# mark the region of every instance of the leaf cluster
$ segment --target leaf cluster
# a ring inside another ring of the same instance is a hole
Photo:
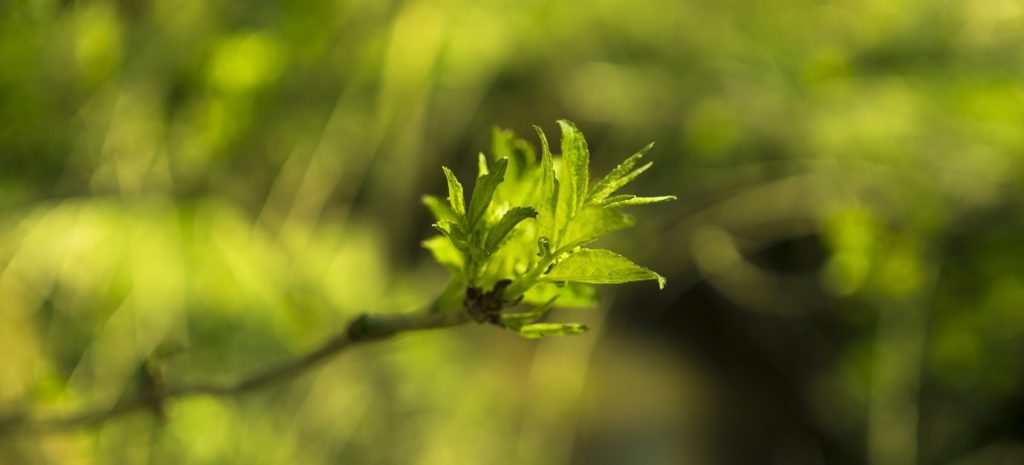
[[[590,153],[582,133],[570,122],[560,119],[561,139],[559,156],[552,153],[543,130],[536,128],[540,143],[539,153],[531,144],[506,130],[494,129],[491,158],[479,154],[478,174],[467,202],[465,187],[448,167],[443,167],[448,189],[447,199],[427,195],[422,200],[435,218],[438,235],[423,242],[437,260],[453,272],[453,278],[440,300],[442,309],[466,308],[477,321],[495,323],[529,338],[583,333],[587,328],[579,324],[536,323],[556,302],[561,306],[584,307],[594,305],[596,293],[590,285],[652,280],[661,288],[666,283],[664,277],[612,251],[588,246],[593,242],[610,233],[634,226],[635,219],[621,208],[673,200],[675,196],[647,197],[616,193],[651,167],[652,163],[639,164],[652,143],[627,158],[604,177],[592,183],[589,171]],[[538,306],[528,312],[512,313],[502,311],[521,302]]]

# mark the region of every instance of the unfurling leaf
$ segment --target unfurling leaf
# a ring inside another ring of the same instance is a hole
[[[452,209],[457,218],[463,218],[466,213],[463,187],[454,174],[448,167],[442,167],[443,170],[446,177],[449,194],[449,202]]]
[[[541,257],[546,259],[551,257],[552,253],[551,249],[550,242],[547,237],[540,237],[537,242],[538,250],[537,256]]]
[[[575,221],[571,222],[566,231],[563,241],[563,247],[573,247],[587,244],[612,232],[633,226],[636,222],[632,217],[616,210],[590,204],[577,214]]]
[[[660,289],[664,287],[666,281],[663,277],[652,271],[636,264],[624,257],[607,250],[599,249],[581,249],[561,261],[548,273],[541,278],[548,281],[557,281],[578,282],[594,284],[616,284],[636,281],[651,280],[657,280]]]
[[[492,170],[486,174],[478,177],[476,181],[467,214],[467,218],[466,225],[468,230],[472,231],[483,217],[493,198],[495,190],[504,180],[504,174],[508,163],[508,159],[499,159],[494,165]]]
[[[539,190],[536,202],[536,207],[538,211],[537,227],[539,236],[550,239],[554,237],[555,212],[557,208],[558,194],[558,182],[555,175],[553,159],[546,136],[540,127],[534,126],[541,142],[542,152],[541,157]]]
[[[530,207],[515,207],[505,213],[503,217],[492,227],[488,233],[485,245],[486,250],[492,252],[498,248],[503,240],[507,237],[514,227],[524,220],[530,218],[535,218],[537,215],[537,211]]]
[[[478,155],[478,177],[483,176],[489,173],[486,155],[482,151]]]
[[[519,334],[528,339],[535,339],[550,335],[561,336],[582,334],[589,329],[586,325],[577,323],[537,323],[526,325],[519,329]]]
[[[585,140],[581,132],[570,122],[566,120],[559,120],[558,123],[562,131],[562,137],[561,144],[563,164],[563,183],[567,188],[574,201],[571,207],[573,212],[578,210],[586,199],[589,181],[589,151]]]
[[[553,241],[556,248],[565,243],[562,239],[566,229],[583,204],[586,198],[589,173],[589,154],[586,143],[578,129],[568,121],[558,120],[562,133],[561,146],[562,150],[561,169],[558,186],[557,201],[554,217]]]

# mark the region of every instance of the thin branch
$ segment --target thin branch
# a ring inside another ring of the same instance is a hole
[[[118,416],[146,408],[159,414],[168,400],[198,395],[229,396],[256,390],[288,379],[314,368],[326,360],[352,346],[390,338],[401,333],[458,326],[469,321],[466,311],[438,312],[432,307],[428,312],[408,314],[386,314],[376,315],[364,314],[352,320],[344,331],[334,336],[317,348],[297,358],[256,372],[233,382],[224,383],[210,382],[193,382],[170,387],[162,390],[157,389],[121,400],[112,406],[88,408],[78,412],[57,417],[45,418],[33,418],[22,415],[0,419],[0,435],[16,432],[50,432],[79,428],[100,423]]]

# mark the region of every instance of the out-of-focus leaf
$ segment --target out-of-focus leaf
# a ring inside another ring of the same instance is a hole
[[[461,272],[465,264],[463,255],[447,236],[434,236],[422,242],[422,245],[429,250],[437,262],[457,273]]]
[[[489,173],[488,165],[486,155],[481,152],[478,155],[478,177],[486,175]]]
[[[505,130],[495,127],[492,131],[492,157],[496,160],[502,158],[509,158],[510,162],[507,175],[512,176],[518,179],[529,169],[535,166],[537,156],[534,148],[526,141],[515,136],[515,133],[510,130]]]
[[[557,281],[578,282],[594,284],[614,284],[647,280],[654,280],[658,282],[659,288],[663,288],[666,282],[663,277],[652,271],[636,264],[624,257],[608,250],[598,249],[582,249],[570,255],[555,266],[552,271],[542,276],[542,280]]]
[[[435,196],[429,195],[422,196],[422,202],[428,209],[437,221],[447,221],[451,222],[458,221],[450,206],[441,199]]]

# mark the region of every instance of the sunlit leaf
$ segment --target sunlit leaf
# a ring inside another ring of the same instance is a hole
[[[492,131],[492,157],[496,160],[502,158],[510,158],[509,168],[506,174],[514,177],[518,179],[524,175],[528,169],[534,167],[537,161],[537,156],[534,147],[526,141],[515,136],[514,132],[510,130],[505,130],[495,127]]]
[[[481,152],[478,155],[478,177],[486,175],[489,173],[488,165],[486,155]]]
[[[659,288],[663,288],[666,282],[663,277],[652,271],[636,264],[624,257],[608,250],[598,249],[582,249],[570,255],[559,263],[548,273],[541,278],[548,281],[561,281],[578,282],[594,284],[614,284],[647,280],[654,280],[658,282]]]
[[[506,212],[504,216],[492,227],[488,233],[485,245],[485,249],[489,251],[496,250],[504,239],[506,238],[516,225],[529,218],[535,218],[537,215],[537,211],[530,207],[515,207]]]
[[[541,142],[542,156],[539,175],[541,179],[536,208],[538,212],[537,227],[539,236],[550,239],[554,237],[555,212],[557,208],[558,190],[558,182],[555,175],[553,159],[546,136],[540,127],[534,126]]]
[[[456,272],[460,272],[464,267],[464,259],[463,255],[447,236],[435,236],[431,238],[423,241],[422,245],[429,250],[437,262],[451,269]]]
[[[439,221],[431,225],[435,230],[439,231],[444,237],[448,238],[457,249],[465,253],[470,250],[470,244],[469,244],[466,236],[458,224],[450,221]]]
[[[559,120],[558,123],[562,131],[562,138],[561,143],[563,166],[563,183],[571,194],[571,197],[574,201],[571,208],[573,212],[578,210],[586,199],[589,180],[589,151],[585,140],[581,132],[570,122],[566,120]]]
[[[545,303],[553,298],[557,298],[559,307],[568,308],[591,308],[599,302],[598,295],[594,286],[578,283],[557,284],[548,282],[538,282],[524,294],[523,303],[537,305]]]
[[[617,166],[607,175],[600,181],[592,187],[588,197],[588,202],[600,202],[632,180],[638,175],[651,166],[651,162],[635,172],[630,173],[634,166],[643,156],[647,152],[655,145],[652,142],[628,158]]]
[[[449,204],[448,204],[436,196],[426,195],[421,198],[422,203],[427,207],[436,220],[441,221],[448,221],[452,222],[457,221],[457,219]]]
[[[563,247],[572,247],[584,245],[608,234],[634,225],[635,221],[632,217],[616,210],[595,205],[589,205],[581,210],[567,228],[563,241]]]
[[[557,249],[563,242],[562,237],[566,229],[581,206],[586,197],[589,173],[588,169],[589,161],[589,153],[583,136],[572,123],[560,119],[559,123],[562,133],[561,146],[562,150],[561,167],[554,224],[553,241]]]
[[[472,231],[483,216],[491,202],[495,191],[504,179],[504,175],[508,162],[507,158],[496,161],[491,171],[477,178],[467,214],[467,228]]]
[[[464,217],[466,213],[463,187],[454,174],[448,167],[442,167],[443,170],[446,177],[449,194],[449,202],[453,212],[459,218]]]
[[[596,292],[589,284],[609,284],[652,279],[664,286],[664,278],[610,251],[579,249],[608,234],[634,225],[634,218],[614,207],[667,201],[675,197],[639,197],[632,195],[610,196],[650,166],[636,167],[650,145],[628,158],[590,189],[589,170],[589,150],[582,134],[571,122],[558,121],[561,134],[561,157],[553,155],[546,136],[539,126],[535,128],[540,141],[539,164],[531,146],[508,131],[494,129],[493,157],[478,156],[479,173],[471,195],[462,193],[462,187],[448,169],[450,199],[462,199],[463,213],[456,211],[457,201],[446,207],[439,199],[427,197],[423,201],[439,219],[435,226],[449,241],[429,244],[437,259],[453,269],[461,256],[461,273],[466,285],[487,291],[500,282],[511,281],[500,290],[502,301],[541,305],[556,297],[561,306],[592,306],[596,301]]]

